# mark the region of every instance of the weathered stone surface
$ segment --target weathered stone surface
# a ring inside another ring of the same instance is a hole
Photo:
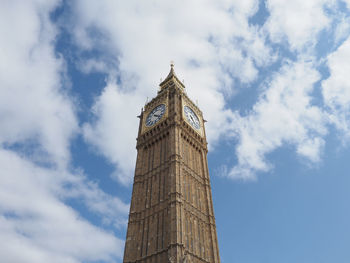
[[[171,262],[175,263],[186,262],[200,263],[205,262],[220,263],[214,214],[213,209],[207,159],[207,146],[202,113],[194,103],[187,97],[184,86],[176,77],[172,66],[171,70],[165,81],[161,82],[161,88],[157,96],[145,106],[145,110],[140,114],[140,126],[137,141],[137,156],[134,181],[123,263],[129,263],[133,262],[162,263]],[[167,104],[166,113],[151,127],[145,128],[145,120],[150,111],[160,103]],[[191,125],[191,121],[185,115],[183,109],[184,105],[190,107],[200,120],[201,129],[196,129]]]

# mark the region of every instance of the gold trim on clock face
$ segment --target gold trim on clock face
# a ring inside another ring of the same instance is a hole
[[[157,123],[163,116],[165,113],[166,109],[166,105],[164,104],[159,104],[159,105],[152,109],[152,110],[147,116],[145,122],[145,126],[147,127],[151,127]]]
[[[143,116],[141,134],[142,134],[152,129],[167,118],[168,116],[168,101],[166,97],[165,99],[161,100],[159,100],[155,103],[152,105],[146,105],[146,109],[143,113]]]
[[[188,106],[184,106],[184,112],[187,119],[187,120],[194,129],[199,130],[200,130],[201,127],[199,119],[195,112],[189,107]]]
[[[183,110],[182,108],[183,114],[182,112],[184,120],[201,136],[205,135],[204,134],[203,126],[203,122],[201,118],[199,113],[193,108],[188,105],[184,100],[183,103]]]

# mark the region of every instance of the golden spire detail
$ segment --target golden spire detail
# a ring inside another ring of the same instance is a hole
[[[170,71],[167,77],[162,81],[161,81],[160,85],[162,88],[163,84],[164,84],[168,81],[173,78],[183,87],[181,88],[185,88],[184,84],[178,79],[175,73],[174,68],[174,61],[171,61],[170,63],[170,67],[171,67]]]

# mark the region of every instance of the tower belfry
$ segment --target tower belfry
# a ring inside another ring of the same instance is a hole
[[[137,140],[137,157],[127,233],[123,262],[170,263],[190,262],[195,263],[216,263],[220,262],[207,159],[207,144],[202,113],[198,107],[186,96],[184,84],[178,79],[174,71],[174,64],[171,62],[171,69],[167,77],[160,84],[160,89],[156,97],[146,104],[140,116],[140,122]]]

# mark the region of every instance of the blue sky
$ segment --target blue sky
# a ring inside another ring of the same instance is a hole
[[[283,1],[279,0],[215,1],[109,1],[14,0],[0,2],[0,245],[0,257],[3,262],[122,262],[124,242],[136,154],[137,117],[147,100],[155,97],[160,81],[168,75],[170,61],[175,61],[175,71],[186,87],[188,94],[201,108],[207,121],[206,130],[210,149],[208,157],[221,258],[221,262],[258,263],[350,263],[350,178],[349,174],[350,136],[350,2],[333,0]]]

